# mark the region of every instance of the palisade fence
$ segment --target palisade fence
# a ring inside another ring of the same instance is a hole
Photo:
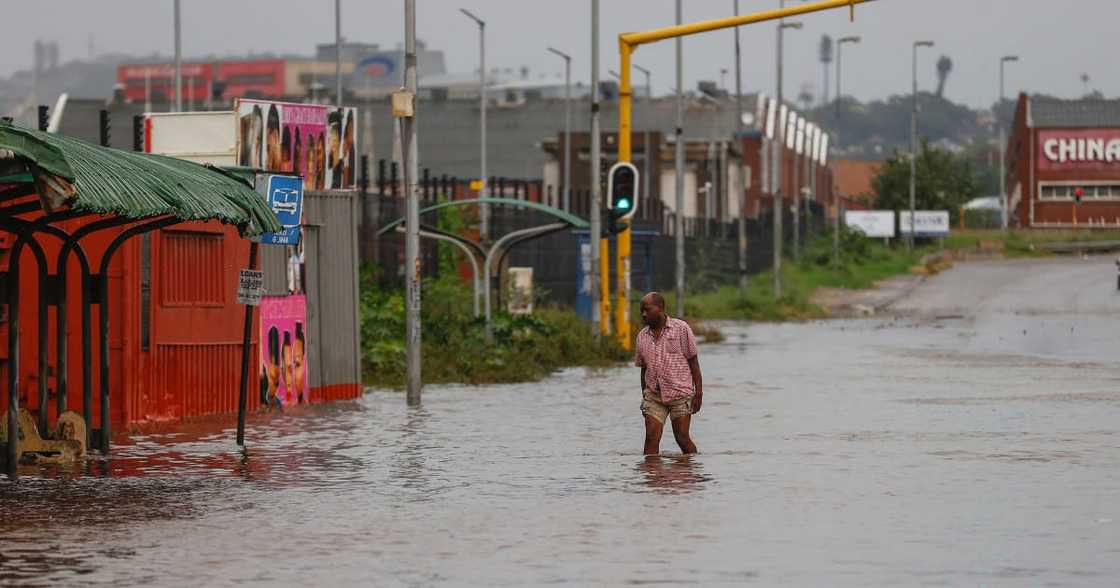
[[[390,289],[404,284],[404,236],[400,231],[377,236],[378,229],[405,215],[404,190],[394,166],[383,161],[377,167],[376,182],[362,181],[362,219],[360,246],[363,265],[373,267],[376,283]],[[578,295],[580,243],[586,241],[587,231],[562,231],[516,246],[502,261],[502,271],[495,273],[495,291],[500,302],[502,289],[497,284],[507,267],[533,267],[535,288],[550,302],[573,306]],[[674,214],[658,200],[642,200],[632,224],[631,287],[636,296],[648,290],[669,290],[675,286],[675,263]],[[683,220],[688,289],[696,293],[739,282],[739,223],[703,218],[687,218]],[[773,247],[773,218],[768,212],[746,222],[748,274],[755,274],[771,267]],[[424,170],[420,177],[421,209],[443,201],[475,198],[468,179],[437,175]],[[536,210],[510,206],[490,206],[490,235],[492,239],[518,229],[556,222],[555,218]],[[551,204],[559,198],[543,194],[540,179],[490,178],[491,196]],[[476,242],[479,234],[478,207],[457,208],[455,213],[429,213],[421,216],[422,225],[452,230]],[[800,220],[803,244],[825,229],[824,206],[811,201]],[[425,277],[439,277],[439,248],[453,245],[421,238],[421,261]],[[587,190],[572,192],[572,213],[587,219],[592,197]],[[787,208],[783,217],[783,235],[787,256],[791,249],[793,237],[793,215]],[[615,240],[611,238],[611,290],[615,285],[614,266]],[[468,265],[461,264],[459,271],[467,271]]]

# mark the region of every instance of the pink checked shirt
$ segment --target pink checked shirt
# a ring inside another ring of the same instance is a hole
[[[644,384],[646,388],[659,393],[664,403],[678,398],[690,396],[694,393],[691,372],[688,365],[688,360],[698,355],[698,350],[694,335],[686,322],[668,316],[660,337],[654,338],[651,328],[647,326],[641,329],[636,338],[635,365],[646,368]]]

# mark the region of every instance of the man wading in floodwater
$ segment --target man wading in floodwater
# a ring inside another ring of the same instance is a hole
[[[698,349],[692,330],[685,321],[669,317],[665,311],[665,301],[661,293],[651,292],[644,296],[640,303],[641,316],[646,326],[637,334],[635,362],[641,369],[643,397],[641,408],[645,422],[645,436],[644,453],[648,455],[659,453],[659,446],[665,419],[669,416],[675,438],[683,453],[696,453],[697,449],[689,435],[691,415],[700,412],[702,401],[702,377],[698,359]]]

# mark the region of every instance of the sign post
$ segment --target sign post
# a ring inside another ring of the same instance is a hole
[[[263,272],[256,269],[259,244],[269,244],[295,246],[299,244],[301,232],[304,180],[297,175],[258,175],[256,182],[258,192],[262,192],[270,209],[274,211],[283,228],[280,232],[267,233],[253,239],[250,245],[249,268],[240,270],[237,296],[238,304],[245,304],[245,311],[238,409],[237,444],[244,447],[244,435],[246,418],[249,370],[249,361],[254,307],[260,304],[263,291]]]

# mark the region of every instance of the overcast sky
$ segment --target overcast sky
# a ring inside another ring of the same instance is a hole
[[[1120,78],[1115,73],[1120,2],[1114,0],[880,0],[856,7],[856,23],[849,23],[847,9],[803,16],[804,29],[787,34],[786,94],[794,97],[804,83],[819,92],[823,75],[817,52],[821,35],[862,35],[863,43],[844,48],[844,92],[865,100],[910,91],[910,44],[917,39],[934,40],[937,47],[919,53],[919,85],[928,90],[936,84],[935,61],[944,53],[956,64],[946,89],[946,97],[975,106],[989,106],[998,95],[998,65],[1001,54],[1017,53],[1023,61],[1007,66],[1007,94],[1023,90],[1071,97],[1082,95],[1081,73],[1089,73],[1091,87],[1113,97],[1120,93]],[[544,49],[550,44],[573,54],[573,78],[587,82],[590,77],[590,0],[418,0],[418,36],[432,48],[444,50],[450,72],[474,71],[477,67],[477,27],[457,11],[462,6],[487,20],[487,58],[491,67],[530,68],[533,76],[561,74],[562,62]],[[173,53],[172,0],[7,0],[2,9],[8,26],[0,37],[0,76],[30,66],[33,40],[59,40],[63,61],[88,57],[91,37],[96,52]],[[316,43],[334,41],[333,0],[182,0],[184,56],[272,51],[311,54]],[[616,34],[673,24],[674,0],[601,0],[601,65],[603,76],[618,64]],[[342,0],[344,38],[394,47],[403,40],[403,0]],[[693,89],[699,79],[720,80],[720,68],[733,68],[732,32],[720,31],[684,39],[685,88]],[[770,24],[742,28],[744,90],[774,93],[775,28]],[[633,61],[653,70],[654,93],[668,93],[674,82],[673,42],[641,47]],[[684,0],[685,22],[731,15],[734,0]],[[742,12],[774,8],[779,0],[740,0]]]

